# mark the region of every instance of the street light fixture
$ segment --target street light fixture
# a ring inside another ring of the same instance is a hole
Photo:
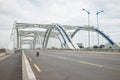
[[[88,16],[88,27],[90,27],[90,16],[89,18],[90,12],[89,11],[83,8],[82,10],[86,12],[87,12]],[[88,47],[90,47],[90,31],[88,31]]]
[[[100,11],[97,11],[96,15],[97,17],[97,29],[99,29],[99,27],[98,16],[100,13],[104,12],[104,10]],[[98,47],[99,45],[99,34],[97,34],[98,40]]]

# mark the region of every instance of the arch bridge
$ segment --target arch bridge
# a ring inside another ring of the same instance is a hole
[[[46,49],[48,44],[48,40],[51,38],[54,38],[59,40],[61,45],[61,48],[70,49],[79,49],[78,45],[73,40],[73,38],[76,34],[77,33],[82,30],[87,31],[95,32],[97,33],[107,40],[113,48],[118,49],[119,49],[119,47],[115,42],[111,40],[108,36],[98,29],[90,26],[78,26],[68,25],[52,24],[37,24],[21,23],[15,23],[13,27],[10,41],[12,45],[13,48],[22,48],[22,45],[27,44],[29,44],[31,49],[35,49],[36,48],[36,44],[39,44],[39,47],[42,48]],[[70,33],[72,34],[69,34],[66,32],[70,30],[74,30],[74,31]]]

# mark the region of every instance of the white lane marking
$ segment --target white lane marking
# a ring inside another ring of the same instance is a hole
[[[39,72],[41,72],[41,70],[35,63],[34,66],[37,70]]]
[[[46,55],[49,56],[50,56],[62,59],[69,60],[82,63],[85,64],[86,64],[99,67],[103,67],[103,65],[96,64],[84,61],[82,61],[78,60],[65,57],[59,56],[48,54]]]

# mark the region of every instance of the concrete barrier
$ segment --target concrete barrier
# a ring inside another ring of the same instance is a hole
[[[36,78],[31,68],[29,61],[28,61],[26,56],[25,55],[24,50],[22,53],[22,80],[36,80]]]

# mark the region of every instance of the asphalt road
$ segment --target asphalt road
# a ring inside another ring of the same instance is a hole
[[[17,53],[10,55],[6,55],[7,57],[3,59],[1,57],[0,60],[0,80],[22,80],[22,62],[21,53],[17,52]]]
[[[40,50],[40,56],[38,57],[35,55],[35,51],[30,50],[26,50],[25,53],[29,61],[37,79],[38,80],[120,80],[120,55],[114,54],[94,53],[82,52],[61,50]]]

